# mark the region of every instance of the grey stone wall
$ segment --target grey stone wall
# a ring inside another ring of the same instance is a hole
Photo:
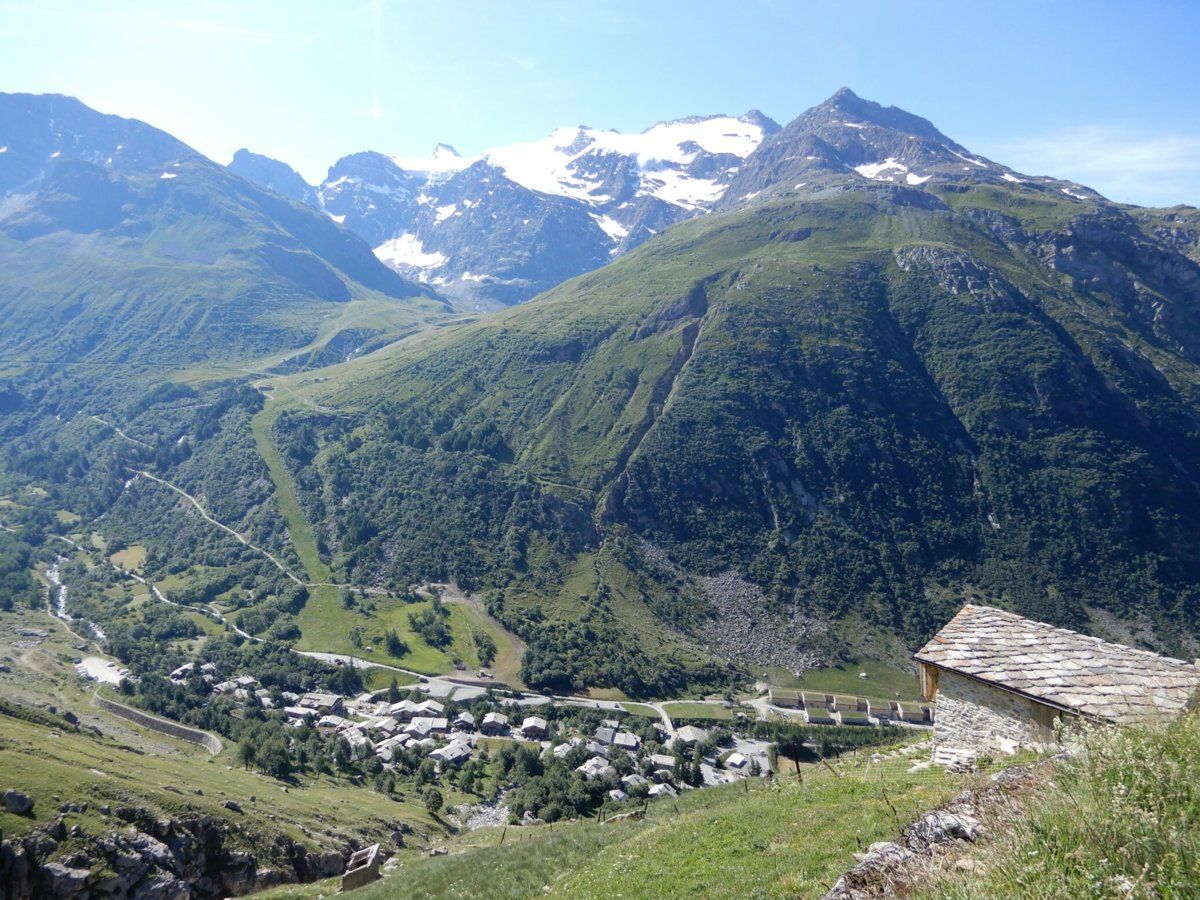
[[[934,731],[935,744],[961,748],[988,749],[998,748],[1003,741],[1012,741],[1024,746],[1040,743],[1044,739],[1034,718],[1035,703],[1017,695],[943,669],[939,672]]]

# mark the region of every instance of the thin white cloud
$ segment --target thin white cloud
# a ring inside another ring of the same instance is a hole
[[[1168,206],[1180,203],[1200,205],[1200,134],[1169,133],[1143,134],[1102,126],[1089,126],[1054,133],[975,144],[981,152],[1022,172],[1070,179],[1094,188],[1113,200],[1145,205]]]
[[[532,72],[537,68],[538,62],[535,58],[517,55],[510,55],[509,60],[518,68],[527,72]]]

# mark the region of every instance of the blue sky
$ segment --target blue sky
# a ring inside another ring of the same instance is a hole
[[[1200,2],[1031,2],[855,2],[664,0],[567,0],[563,2],[370,0],[366,2],[109,0],[104,2],[0,1],[0,90],[68,93],[101,110],[146,119],[224,163],[240,145],[283,159],[316,182],[337,157],[366,148],[399,155],[424,155],[440,140],[471,156],[489,147],[537,138],[564,124],[638,131],[660,119],[714,112],[740,113],[754,106],[783,123],[846,84],[865,97],[918,112],[968,148],[1028,172],[1074,178],[1118,200],[1151,204],[1200,201]]]

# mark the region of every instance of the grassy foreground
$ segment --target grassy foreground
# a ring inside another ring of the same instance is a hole
[[[450,842],[448,856],[404,859],[379,883],[354,893],[359,900],[380,900],[396,896],[482,898],[569,897],[573,898],[652,897],[818,897],[853,863],[852,853],[872,842],[892,838],[902,823],[962,790],[963,780],[924,773],[908,774],[901,765],[880,775],[852,764],[840,767],[841,777],[821,767],[805,768],[803,784],[788,774],[771,783],[755,781],[686,793],[678,799],[651,803],[645,821],[602,824],[593,821],[532,828],[486,829]],[[314,897],[330,890],[327,884],[286,888],[267,894],[274,898]]]
[[[1088,736],[1086,754],[1062,765],[1054,776],[1055,790],[1046,790],[1027,815],[1004,829],[994,829],[997,838],[972,857],[969,871],[958,869],[946,875],[928,890],[926,897],[959,900],[982,897],[1091,898],[1200,897],[1200,715],[1193,713],[1163,727],[1115,728],[1096,732]]]

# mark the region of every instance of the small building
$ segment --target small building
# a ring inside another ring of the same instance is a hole
[[[607,792],[607,796],[614,801],[620,803],[628,801],[629,795],[624,790],[618,789],[612,789]]]
[[[647,759],[649,766],[652,771],[665,770],[669,771],[674,769],[676,761],[674,756],[667,754],[651,754]]]
[[[471,747],[464,742],[456,740],[431,752],[430,757],[436,760],[440,763],[443,770],[452,767],[459,767],[471,757],[472,751]]]
[[[529,716],[524,719],[520,729],[520,731],[523,737],[530,740],[541,740],[545,738],[548,732],[548,723],[546,719],[535,716]]]
[[[583,739],[576,736],[554,746],[549,751],[554,758],[561,759],[567,756],[578,747],[584,744]]]
[[[750,762],[748,758],[743,754],[739,752],[733,752],[725,759],[724,763],[727,768],[736,772],[742,772],[747,770]]]
[[[380,844],[375,844],[351,854],[341,880],[341,889],[342,893],[370,884],[380,878]]]
[[[473,732],[475,728],[475,719],[472,713],[464,711],[458,714],[452,722],[452,728],[456,731],[468,733]]]
[[[403,732],[413,737],[422,738],[437,734],[445,734],[449,732],[449,724],[447,719],[443,717],[435,717],[422,716],[413,718],[405,728]]]
[[[703,742],[709,737],[709,733],[705,730],[691,725],[686,725],[676,730],[676,740],[684,745],[691,746]]]
[[[612,743],[613,747],[632,753],[636,752],[641,747],[641,739],[636,735],[630,732],[626,732],[622,731],[615,734]]]
[[[770,705],[781,708],[796,709],[804,709],[803,693],[793,689],[771,687],[768,692],[768,701]]]
[[[660,783],[649,787],[648,796],[652,798],[667,797],[678,797],[678,792],[672,785],[665,783]]]
[[[992,607],[967,604],[915,656],[923,698],[936,704],[934,745],[973,751],[991,749],[1012,752],[1021,746],[1057,744],[1062,729],[1080,721],[1124,723],[1170,718],[1185,710],[1200,690],[1200,669],[1197,665],[1059,628]]]
[[[332,714],[328,714],[320,717],[317,721],[316,726],[318,730],[324,734],[336,732],[346,724],[347,720],[340,716]]]
[[[308,692],[301,697],[298,705],[324,713],[330,713],[341,715],[345,714],[344,700],[340,695],[324,692]]]
[[[509,720],[507,716],[501,713],[493,712],[488,712],[483,718],[480,727],[481,732],[486,735],[497,735],[506,733],[509,728]]]
[[[607,725],[603,725],[596,729],[593,735],[594,740],[598,743],[607,746],[613,744],[616,734],[616,728]]]
[[[627,791],[639,787],[648,787],[650,783],[648,779],[637,773],[624,776],[621,780],[621,784]]]
[[[586,778],[590,780],[604,777],[615,776],[615,770],[604,757],[597,756],[588,760],[583,764],[577,767],[576,771],[583,773]]]

